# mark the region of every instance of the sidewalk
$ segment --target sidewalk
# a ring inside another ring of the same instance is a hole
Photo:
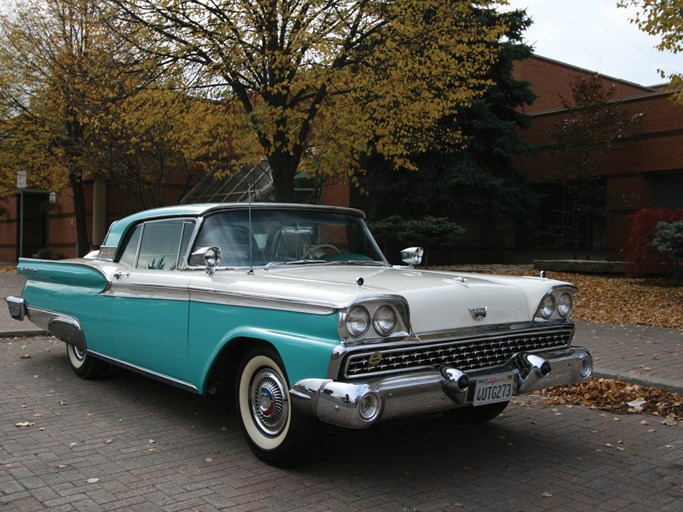
[[[658,386],[683,395],[683,330],[641,326],[604,324],[592,323],[576,320],[577,329],[573,344],[586,347],[594,357],[594,375],[622,380],[645,386]],[[0,338],[32,336],[45,333],[28,321],[19,322],[11,318],[4,299],[9,295],[20,296],[25,278],[12,272],[0,272]]]

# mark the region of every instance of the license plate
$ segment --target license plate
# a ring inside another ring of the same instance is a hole
[[[501,374],[488,376],[477,379],[474,394],[473,405],[477,406],[506,401],[509,401],[512,397],[514,378],[512,373],[507,374]]]

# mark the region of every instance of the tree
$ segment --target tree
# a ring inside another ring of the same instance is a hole
[[[594,171],[594,164],[604,151],[622,139],[632,125],[641,119],[642,114],[629,115],[615,98],[615,85],[605,88],[599,75],[594,74],[587,76],[579,75],[571,85],[571,98],[561,97],[561,103],[567,113],[548,133],[548,143],[547,150],[554,155],[553,168],[563,189],[564,212],[569,219],[569,228],[563,227],[563,232],[559,234],[562,240],[567,239],[571,245],[576,259],[580,238],[581,225],[592,221],[597,216],[604,216],[605,200],[602,185]]]
[[[121,39],[116,39],[112,28],[116,21],[108,11],[95,9],[99,3],[94,0],[21,0],[12,13],[0,16],[0,157],[0,176],[4,194],[14,192],[13,181],[18,169],[28,170],[31,187],[57,191],[69,186],[73,197],[79,255],[90,249],[86,224],[86,209],[83,177],[91,173],[103,175],[112,183],[120,186],[122,206],[127,213],[164,203],[165,184],[179,172],[183,173],[186,188],[197,172],[224,158],[229,150],[231,126],[223,105],[191,99],[184,89],[182,69],[166,66],[164,78],[157,76],[158,62]],[[139,31],[134,35],[140,40],[147,35]]]
[[[169,62],[184,62],[188,71],[211,97],[240,104],[247,132],[239,142],[242,157],[258,160],[265,155],[273,170],[276,200],[292,200],[294,175],[304,161],[308,170],[325,174],[356,172],[358,156],[372,143],[383,156],[400,166],[415,168],[410,156],[430,143],[437,118],[457,113],[457,107],[482,94],[488,82],[487,71],[496,54],[491,44],[502,36],[502,25],[490,25],[485,32],[478,21],[483,9],[495,3],[487,0],[474,4],[463,0],[255,0],[108,0],[131,27],[125,33],[134,35],[136,26],[155,32],[159,38],[151,49],[144,41],[140,46],[151,53],[159,53],[159,43],[165,44],[164,58]]]
[[[661,37],[661,41],[656,47],[661,51],[669,51],[676,54],[683,51],[683,0],[622,0],[617,5],[622,8],[633,7],[640,10],[631,21],[642,31],[651,35]],[[671,81],[672,97],[678,104],[683,104],[683,76],[680,71],[668,75]],[[666,77],[666,72],[660,71],[662,78]]]
[[[91,124],[100,104],[112,95],[111,84],[117,82],[114,77],[121,74],[127,62],[114,58],[117,52],[97,15],[95,0],[24,0],[16,3],[11,13],[0,15],[2,37],[0,41],[0,103],[2,107],[2,150],[4,166],[27,170],[33,186],[59,191],[67,182],[72,190],[76,222],[78,253],[83,254],[89,250],[83,177],[86,171],[86,157],[91,138]]]
[[[522,43],[522,34],[531,22],[523,11],[500,13],[489,11],[480,17],[483,32],[490,25],[504,24],[507,28],[505,38],[492,44],[497,55],[495,62],[489,69],[490,84],[480,98],[473,99],[467,106],[458,106],[457,116],[445,116],[437,121],[434,131],[445,134],[445,140],[437,146],[413,155],[420,172],[408,172],[397,168],[377,154],[371,155],[365,165],[368,172],[358,180],[367,195],[365,207],[370,217],[379,218],[392,214],[446,216],[459,221],[474,220],[491,223],[500,228],[509,227],[524,218],[533,205],[535,194],[525,183],[512,164],[513,157],[532,151],[530,146],[519,138],[519,129],[528,125],[529,119],[522,111],[521,107],[532,102],[535,97],[528,82],[516,80],[512,75],[513,61],[527,58],[531,53],[531,48]],[[449,138],[453,132],[462,134],[462,138]]]
[[[129,95],[120,101],[108,103],[94,127],[98,141],[91,149],[91,164],[108,178],[124,214],[168,204],[169,184],[183,189],[176,194],[182,196],[196,180],[195,178],[226,158],[231,151],[230,140],[232,127],[226,121],[225,107],[216,103],[195,99],[188,95],[184,89],[176,89],[167,84],[164,88],[157,84]]]

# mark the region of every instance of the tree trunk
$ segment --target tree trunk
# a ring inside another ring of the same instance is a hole
[[[275,153],[268,158],[269,165],[271,166],[273,178],[275,201],[280,202],[289,203],[294,202],[295,198],[294,189],[294,178],[298,169],[301,157],[290,153],[284,154],[279,154]]]
[[[82,174],[76,170],[69,173],[69,179],[73,194],[74,209],[76,220],[77,246],[77,256],[80,257],[86,254],[90,251],[90,246],[87,233],[86,214],[85,193],[83,183]]]

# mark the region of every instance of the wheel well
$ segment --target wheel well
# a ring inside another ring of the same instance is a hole
[[[247,351],[256,347],[260,347],[265,349],[269,348],[277,352],[277,350],[272,344],[261,339],[244,337],[234,339],[227,344],[213,363],[207,383],[206,392],[211,393],[232,389],[234,386],[237,370],[242,358]]]

